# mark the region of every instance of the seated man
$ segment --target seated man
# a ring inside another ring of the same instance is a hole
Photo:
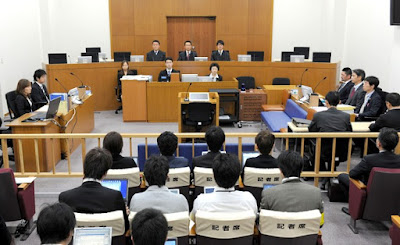
[[[167,238],[168,232],[168,223],[166,219],[163,214],[159,211],[151,208],[146,208],[136,214],[132,221],[131,232],[131,238],[134,245],[164,245]]]
[[[178,61],[194,61],[194,58],[197,57],[197,53],[194,51],[192,51],[192,42],[190,40],[186,40],[184,44],[184,51],[179,52],[179,56]]]
[[[178,140],[177,136],[173,133],[169,131],[164,131],[157,139],[157,144],[161,154],[167,158],[169,163],[169,168],[175,168],[188,167],[189,163],[187,159],[183,157],[175,157],[174,155],[178,144]]]
[[[376,132],[385,127],[392,128],[399,132],[400,132],[400,95],[397,93],[389,93],[386,97],[386,106],[389,110],[384,114],[380,115],[376,121],[369,126],[370,131]]]
[[[103,148],[108,150],[112,155],[113,159],[113,163],[111,167],[111,169],[120,169],[137,167],[136,163],[135,162],[132,157],[123,157],[122,158],[121,153],[123,146],[123,141],[122,136],[117,132],[113,131],[111,132],[110,132],[104,137],[103,142]]]
[[[379,150],[379,153],[367,155],[362,159],[360,163],[351,170],[350,170],[349,174],[340,174],[338,177],[339,182],[344,192],[346,197],[348,197],[349,185],[349,177],[357,180],[361,180],[364,184],[368,184],[369,175],[373,167],[387,168],[396,169],[400,168],[400,155],[395,154],[394,151],[399,141],[398,134],[396,130],[388,128],[383,128],[380,132],[376,141],[376,145]],[[348,214],[348,208],[344,207],[343,206],[342,211]]]
[[[56,244],[67,245],[71,242],[73,235],[76,222],[75,216],[71,208],[67,205],[63,203],[55,203],[55,204],[47,206],[40,211],[37,221],[37,232],[40,238],[42,244]]]
[[[31,99],[33,103],[33,107],[32,105],[33,110],[36,110],[45,105],[49,103],[49,96],[48,91],[45,84],[47,78],[47,74],[43,69],[39,69],[35,71],[33,76],[34,80],[33,84],[32,85],[31,95]]]
[[[194,167],[212,168],[213,161],[216,156],[220,154],[220,150],[222,146],[225,141],[225,135],[223,130],[219,127],[213,126],[208,129],[205,134],[205,139],[207,143],[209,150],[210,151],[206,154],[201,156],[195,157],[194,157],[192,162]]]
[[[155,156],[153,155],[148,158],[145,164],[144,169],[144,176],[149,185],[146,191],[134,195],[131,200],[130,206],[130,210],[134,212],[138,212],[146,208],[151,207],[159,210],[164,213],[173,213],[180,212],[189,211],[188,202],[184,196],[180,194],[176,194],[169,191],[168,187],[164,186],[168,177],[169,168],[168,161],[165,157],[161,156]]]
[[[123,199],[121,192],[104,187],[101,185],[101,181],[106,175],[112,164],[112,156],[107,150],[95,147],[86,154],[84,162],[84,178],[81,186],[67,191],[62,192],[59,196],[59,201],[66,204],[71,207],[74,212],[83,213],[103,213],[120,210],[123,212],[125,223],[125,230],[129,230],[129,223],[127,213],[127,208]]]
[[[341,103],[345,103],[347,100],[349,96],[351,90],[354,85],[351,80],[352,76],[352,70],[348,67],[346,67],[342,69],[341,76],[341,80],[342,84],[340,86],[337,91],[339,93],[340,101]]]
[[[230,57],[229,52],[224,51],[224,41],[222,40],[218,40],[216,44],[218,50],[212,51],[211,58],[212,61],[230,61]]]
[[[220,154],[214,159],[212,167],[216,184],[218,185],[213,193],[199,195],[194,202],[191,214],[192,220],[195,220],[196,212],[199,210],[211,212],[231,212],[252,210],[257,215],[257,204],[255,198],[250,192],[244,191],[238,191],[234,189],[235,185],[238,180],[241,170],[241,165],[236,155],[228,154]]]
[[[278,166],[276,159],[270,155],[274,145],[275,137],[271,132],[267,130],[262,130],[264,131],[259,132],[256,137],[255,140],[256,145],[261,154],[257,157],[253,158],[248,158],[245,163],[245,167],[262,168],[277,168]]]
[[[369,76],[365,78],[363,86],[364,93],[361,95],[361,99],[359,99],[356,107],[354,112],[356,113],[357,120],[366,120],[365,116],[366,117],[376,117],[380,114],[382,106],[382,101],[381,97],[377,91],[378,90],[379,80],[377,77]]]
[[[323,203],[320,190],[312,185],[302,182],[300,178],[303,166],[303,159],[298,152],[283,151],[278,158],[278,166],[284,178],[282,184],[263,190],[261,203],[260,205],[261,209],[286,212],[298,212],[319,209],[322,215],[324,212]],[[323,222],[323,215],[322,217],[322,224]]]
[[[160,50],[160,42],[157,40],[153,40],[152,44],[153,50],[147,53],[146,57],[146,61],[164,61],[166,57],[166,53]]]
[[[171,73],[179,73],[180,71],[172,68],[173,66],[173,60],[171,57],[167,57],[165,60],[166,69],[161,71],[160,72],[158,78],[158,82],[170,82],[171,77]]]
[[[345,104],[353,106],[356,106],[358,101],[363,93],[363,82],[365,78],[365,74],[364,70],[360,69],[354,69],[352,73],[352,80],[351,80],[354,85],[351,89],[350,92],[349,96]]]

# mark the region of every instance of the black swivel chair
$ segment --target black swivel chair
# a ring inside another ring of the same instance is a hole
[[[238,89],[241,89],[242,84],[244,84],[247,91],[247,89],[252,89],[256,88],[255,85],[255,81],[254,77],[250,76],[241,76],[236,78],[238,81]]]
[[[210,103],[189,103],[187,106],[187,110],[183,110],[182,113],[182,122],[184,125],[191,126],[195,127],[196,132],[200,132],[200,131],[203,126],[207,126],[211,124],[213,122],[215,114],[215,106],[214,106]]]
[[[274,78],[272,82],[272,85],[290,85],[290,79],[288,78],[284,78],[276,77],[278,78]]]
[[[117,113],[122,110],[122,106],[121,91],[122,90],[120,85],[119,85],[115,87],[116,99],[120,104],[121,102],[121,105],[115,110],[115,114],[119,114]]]
[[[17,95],[15,91],[11,91],[7,93],[6,92],[6,96],[5,94],[8,109],[9,113],[10,119],[14,119],[18,117],[15,115],[16,111],[16,107],[15,103],[16,97]]]

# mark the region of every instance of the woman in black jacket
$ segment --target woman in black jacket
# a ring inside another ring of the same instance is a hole
[[[31,99],[30,96],[32,88],[31,82],[26,79],[20,79],[18,83],[16,91],[17,97],[16,95],[15,103],[15,107],[16,111],[14,113],[16,117],[19,117],[27,113],[33,112],[32,111],[32,106],[33,104]]]

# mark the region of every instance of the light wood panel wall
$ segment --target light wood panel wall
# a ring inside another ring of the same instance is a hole
[[[236,59],[238,54],[245,54],[249,51],[265,51],[265,60],[271,60],[272,38],[273,6],[273,0],[172,0],[168,1],[162,0],[109,0],[110,22],[111,48],[112,53],[118,51],[129,51],[133,54],[144,54],[151,50],[151,44],[152,40],[157,39],[161,42],[161,49],[168,54],[167,45],[167,17],[198,16],[216,16],[216,41],[221,38],[225,43],[225,49],[230,50],[231,58]]]

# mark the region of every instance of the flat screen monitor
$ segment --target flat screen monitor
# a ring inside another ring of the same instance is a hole
[[[204,187],[204,194],[206,194],[213,193],[215,191],[215,187],[209,186],[208,187]]]
[[[212,78],[209,76],[198,76],[198,81],[201,82],[212,82]]]
[[[78,63],[92,63],[92,57],[90,56],[79,56],[78,59]]]
[[[391,0],[390,7],[390,24],[393,25],[400,25],[400,0]]]
[[[292,51],[283,51],[281,54],[281,61],[284,62],[290,62],[290,56],[293,55],[294,55],[298,54]]]
[[[67,62],[67,54],[65,53],[50,53],[48,54],[49,64],[66,64]]]
[[[305,56],[303,55],[291,55],[290,58],[290,62],[295,62],[297,63],[304,62],[305,58]]]
[[[245,62],[250,62],[251,60],[251,55],[243,55],[239,54],[238,57],[238,61]]]
[[[101,48],[99,47],[87,47],[86,49],[86,53],[101,53]]]
[[[98,62],[99,62],[99,53],[81,53],[81,56],[90,56],[92,57],[92,61],[93,63]]]
[[[209,93],[193,92],[191,93],[189,93],[189,101],[192,102],[209,102]]]
[[[264,61],[264,52],[262,51],[248,51],[247,54],[250,55],[251,55],[251,61]]]
[[[313,62],[323,62],[330,63],[331,59],[331,53],[329,52],[314,52],[313,55]]]
[[[260,152],[256,151],[251,151],[253,152],[242,152],[242,165],[244,168],[247,159],[250,158],[254,158],[260,155]]]
[[[117,62],[128,61],[130,60],[131,52],[114,52],[114,61]]]
[[[144,62],[144,55],[131,55],[130,57],[130,61],[133,62]]]
[[[125,202],[127,202],[128,184],[128,180],[126,179],[105,179],[101,181],[102,186],[115,190],[120,191]]]
[[[181,76],[182,82],[198,82],[198,74],[182,74]]]
[[[83,228],[76,228],[74,229],[73,244],[76,245],[88,245],[92,244],[107,245],[111,245],[112,243],[112,227],[85,227]]]
[[[310,48],[308,47],[294,47],[294,52],[298,53],[298,55],[304,55],[305,60],[306,59],[309,59],[309,54]]]
[[[208,61],[208,57],[195,57],[194,60],[197,61]]]

